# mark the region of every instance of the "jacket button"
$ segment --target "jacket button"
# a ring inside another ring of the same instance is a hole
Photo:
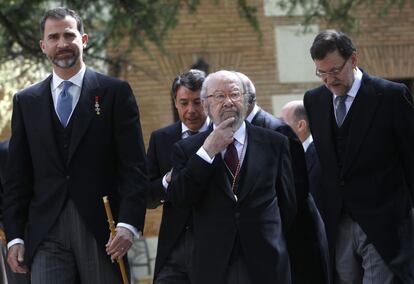
[[[341,187],[345,186],[345,181],[343,180],[340,181],[340,186],[343,186]]]
[[[235,214],[235,218],[237,218],[237,220],[240,216],[240,212],[236,212]]]
[[[70,176],[68,174],[66,177],[66,180],[69,180],[70,178]]]

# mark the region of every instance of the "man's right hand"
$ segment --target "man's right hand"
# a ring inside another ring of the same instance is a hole
[[[28,272],[28,268],[24,265],[23,266],[25,248],[23,244],[15,244],[9,248],[8,252],[7,261],[12,271],[16,273],[26,273]]]
[[[232,126],[235,119],[234,117],[230,117],[219,124],[209,135],[204,142],[203,146],[202,146],[209,156],[212,158],[218,153],[225,149],[229,144],[233,142],[233,138],[234,132]]]

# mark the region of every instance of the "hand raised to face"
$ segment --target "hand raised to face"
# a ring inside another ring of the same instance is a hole
[[[234,131],[232,126],[235,119],[234,117],[230,117],[219,124],[209,135],[204,142],[203,147],[210,157],[211,159],[218,153],[225,149],[229,144],[233,142]]]

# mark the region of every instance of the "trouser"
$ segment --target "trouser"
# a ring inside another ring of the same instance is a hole
[[[177,244],[175,245],[157,276],[154,284],[189,284],[194,283],[192,275],[192,258],[194,243],[193,237],[194,239],[193,233],[191,228],[186,228],[177,241]]]
[[[394,284],[401,283],[383,260],[372,243],[369,243],[366,235],[358,224],[351,219],[347,214],[342,214],[338,230],[338,238],[336,242],[335,259],[335,266],[336,270],[335,281],[336,284]]]
[[[88,230],[77,209],[73,202],[69,198],[56,223],[49,232],[39,246],[35,254],[31,268],[31,278],[32,284],[73,284],[77,283],[90,284],[96,283],[103,284],[107,284],[122,283],[118,270],[114,269],[117,263],[111,263],[110,258],[105,252],[105,248],[99,247],[91,232]]]

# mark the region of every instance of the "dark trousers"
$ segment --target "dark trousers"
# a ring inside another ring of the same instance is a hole
[[[248,272],[246,263],[245,262],[244,257],[241,253],[231,262],[228,268],[226,283],[227,284],[255,284],[251,278],[251,277]]]
[[[194,283],[192,273],[192,258],[194,243],[194,237],[191,228],[187,228],[181,235],[175,246],[171,252],[162,268],[158,274],[155,280],[154,284],[189,284]]]
[[[94,283],[107,284],[122,283],[117,271],[114,267],[117,263],[111,263],[109,256],[105,252],[105,248],[98,247],[96,240],[87,228],[73,202],[69,199],[65,207],[62,211],[55,225],[40,244],[34,257],[31,269],[31,280],[33,284],[73,284],[77,283],[90,284]],[[107,233],[109,239],[109,231],[102,234]]]

